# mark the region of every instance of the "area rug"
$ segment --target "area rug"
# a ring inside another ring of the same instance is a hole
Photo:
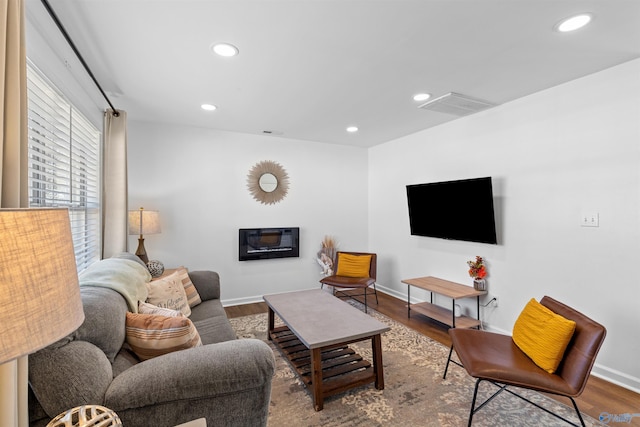
[[[377,390],[372,383],[325,399],[323,411],[315,412],[311,397],[287,361],[271,343],[276,359],[276,372],[273,380],[268,426],[337,426],[466,426],[475,382],[464,369],[456,365],[450,365],[446,380],[442,378],[449,349],[441,344],[369,308],[369,315],[390,326],[391,330],[382,335],[383,359],[385,390]],[[474,415],[473,426],[568,426],[564,422],[507,393],[503,393]],[[239,338],[257,338],[267,341],[267,314],[259,314],[229,319]],[[572,421],[579,423],[573,409],[538,393],[521,390],[521,394]],[[350,345],[367,360],[371,360],[371,349],[370,340]],[[479,401],[483,401],[496,390],[495,386],[483,381],[479,390]],[[587,426],[603,426],[600,422],[582,413]]]

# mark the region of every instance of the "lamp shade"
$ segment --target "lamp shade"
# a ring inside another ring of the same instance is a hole
[[[63,338],[78,328],[84,320],[84,315],[80,292],[68,210],[64,209],[0,209],[0,363],[4,363],[39,350]]]
[[[158,211],[145,210],[142,208],[128,212],[129,226],[129,235],[138,235],[157,234],[161,232],[159,216]]]

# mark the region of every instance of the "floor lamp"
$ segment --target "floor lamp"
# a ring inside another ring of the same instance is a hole
[[[27,389],[27,356],[63,338],[78,328],[85,319],[81,300],[68,209],[0,209],[0,308],[0,376],[1,391],[0,398],[0,426],[28,426]]]
[[[142,206],[139,210],[128,211],[129,227],[128,235],[139,235],[138,246],[135,254],[147,265],[149,261],[144,244],[144,235],[153,234],[157,234],[161,232],[158,211],[145,210]]]

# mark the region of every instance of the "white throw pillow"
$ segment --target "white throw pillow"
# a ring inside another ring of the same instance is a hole
[[[148,291],[148,296],[146,302],[162,308],[166,308],[180,311],[186,316],[190,315],[191,311],[183,284],[179,275],[176,272],[168,276],[154,280],[146,284]]]
[[[184,317],[184,315],[181,311],[167,308],[159,307],[155,305],[149,303],[143,302],[139,302],[138,313],[143,314],[160,315],[168,317]]]

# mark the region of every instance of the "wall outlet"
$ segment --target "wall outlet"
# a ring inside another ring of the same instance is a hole
[[[487,295],[483,302],[482,306],[486,308],[494,308],[498,307],[499,299],[497,296],[493,295]]]

